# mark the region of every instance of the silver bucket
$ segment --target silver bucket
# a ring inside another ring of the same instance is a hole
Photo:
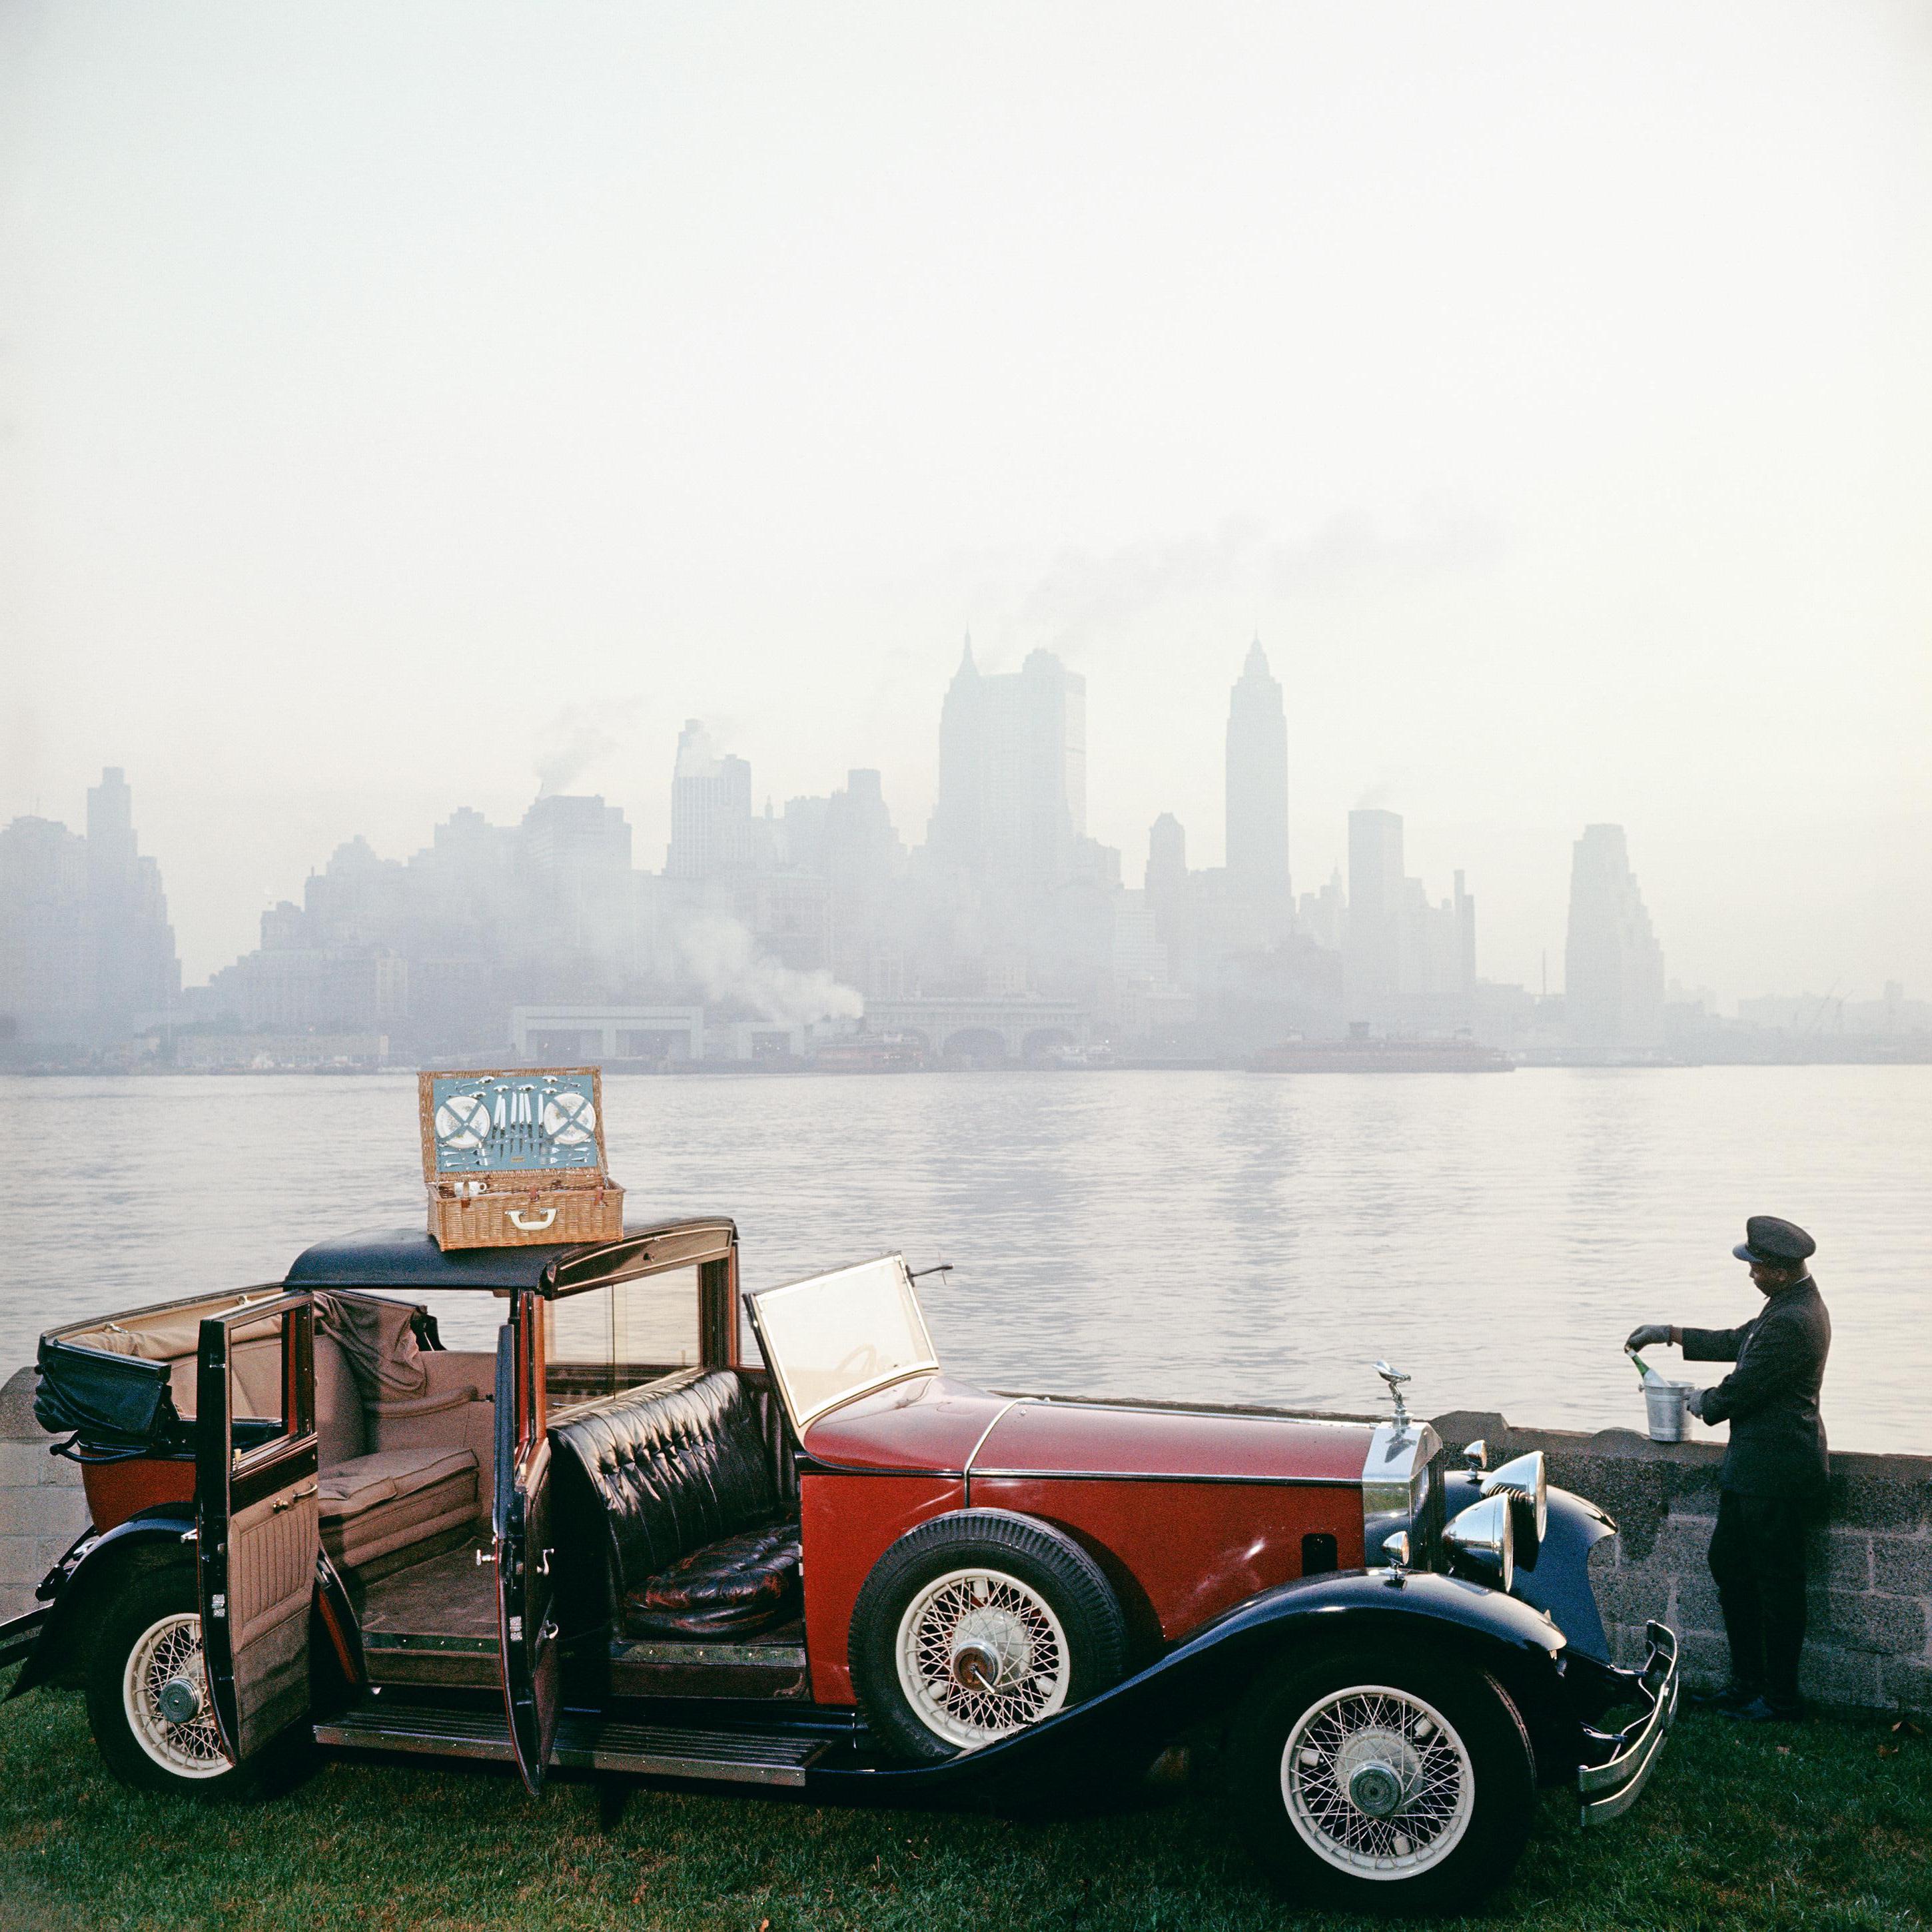
[[[1678,1442],[1687,1439],[1687,1401],[1693,1384],[1652,1376],[1646,1378],[1644,1385],[1650,1440],[1660,1442]]]

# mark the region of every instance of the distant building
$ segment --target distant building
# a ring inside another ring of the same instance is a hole
[[[1284,932],[1291,920],[1293,905],[1289,864],[1286,728],[1282,687],[1270,672],[1258,638],[1252,643],[1240,676],[1232,689],[1226,742],[1226,864],[1231,887],[1271,909]]]
[[[1565,1008],[1568,1030],[1574,1045],[1600,1052],[1640,1052],[1654,1050],[1663,1037],[1665,978],[1663,953],[1629,861],[1624,829],[1614,824],[1589,825],[1574,845],[1565,968]]]
[[[121,768],[109,768],[88,794],[86,836],[44,818],[20,818],[0,832],[0,1017],[18,1040],[92,1048],[122,1040],[151,1016],[171,1012],[179,1004],[179,966],[158,862],[140,854],[132,820],[131,794]]]
[[[1359,809],[1348,815],[1349,874],[1343,950],[1345,1000],[1350,1022],[1432,1032],[1452,1031],[1470,1024],[1475,988],[1474,901],[1457,872],[1452,897],[1436,904],[1430,900],[1421,881],[1406,875],[1402,818],[1384,809]]]
[[[933,860],[1029,896],[1052,889],[1075,874],[1078,848],[1086,833],[1085,682],[1047,651],[1033,651],[1016,673],[986,675],[977,670],[969,642],[942,706],[938,796],[928,832]]]
[[[743,758],[717,754],[702,721],[688,720],[679,740],[672,784],[670,839],[664,868],[667,877],[676,879],[702,879],[750,866],[754,859],[750,766]]]

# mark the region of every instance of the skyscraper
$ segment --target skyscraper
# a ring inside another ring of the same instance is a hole
[[[1055,886],[1072,875],[1076,847],[1085,834],[1084,680],[1044,650],[1031,652],[1016,673],[986,675],[977,670],[969,641],[942,706],[938,791],[928,830],[928,846],[935,860],[1028,896]]]
[[[1629,1052],[1653,1049],[1661,1040],[1665,975],[1662,952],[1630,864],[1624,828],[1617,824],[1588,825],[1574,847],[1565,968],[1565,1002],[1568,1030],[1576,1044],[1594,1048]]]
[[[1232,688],[1226,736],[1226,864],[1231,889],[1273,907],[1284,916],[1292,909],[1289,865],[1286,732],[1282,686],[1272,676],[1258,637],[1251,645],[1241,675]]]
[[[1404,896],[1403,825],[1400,815],[1383,809],[1353,810],[1348,817],[1348,902],[1345,965],[1346,996],[1349,1020],[1385,1021],[1394,1017],[1403,988],[1402,910]]]
[[[664,871],[668,878],[700,879],[751,865],[754,858],[750,765],[741,758],[718,754],[702,721],[688,720],[680,736],[674,775],[671,804],[671,833]]]
[[[159,869],[153,857],[141,856],[132,824],[131,794],[120,768],[108,768],[88,794],[86,836],[40,818],[18,818],[0,833],[0,1036],[76,1045],[112,1043],[145,1016],[172,1010],[179,994],[179,969]]]

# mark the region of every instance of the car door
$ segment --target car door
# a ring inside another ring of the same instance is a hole
[[[312,1297],[279,1294],[200,1323],[196,1394],[196,1552],[204,1659],[212,1705],[224,1746],[240,1763],[310,1711],[308,1630],[318,1557],[317,1448],[314,1414]]]
[[[526,1785],[534,1795],[542,1790],[560,1710],[561,1673],[550,1533],[550,1451],[545,1425],[541,1325],[534,1297],[520,1293],[512,1322],[500,1330],[496,1387],[496,1474],[493,1526],[498,1590],[499,1642],[506,1705],[516,1759]]]

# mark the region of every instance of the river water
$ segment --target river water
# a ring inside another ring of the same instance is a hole
[[[1508,1076],[1082,1072],[776,1078],[612,1076],[604,1082],[608,1151],[633,1220],[721,1210],[739,1222],[747,1286],[783,1280],[892,1249],[955,1270],[921,1284],[939,1353],[950,1370],[1000,1387],[1293,1403],[1360,1412],[1379,1406],[1378,1355],[1410,1371],[1414,1407],[1493,1408],[1529,1426],[1641,1426],[1642,1400],[1621,1339],[1643,1319],[1730,1326],[1760,1303],[1731,1250],[1748,1213],[1779,1213],[1810,1228],[1836,1330],[1824,1399],[1830,1438],[1840,1448],[1932,1451],[1932,1067],[1522,1070]],[[0,1079],[8,1144],[8,1264],[0,1282],[0,1367],[28,1360],[41,1329],[74,1317],[278,1277],[302,1246],[328,1234],[422,1220],[413,1078],[259,1076]],[[450,1340],[480,1345],[497,1317],[493,1304],[440,1310]]]

